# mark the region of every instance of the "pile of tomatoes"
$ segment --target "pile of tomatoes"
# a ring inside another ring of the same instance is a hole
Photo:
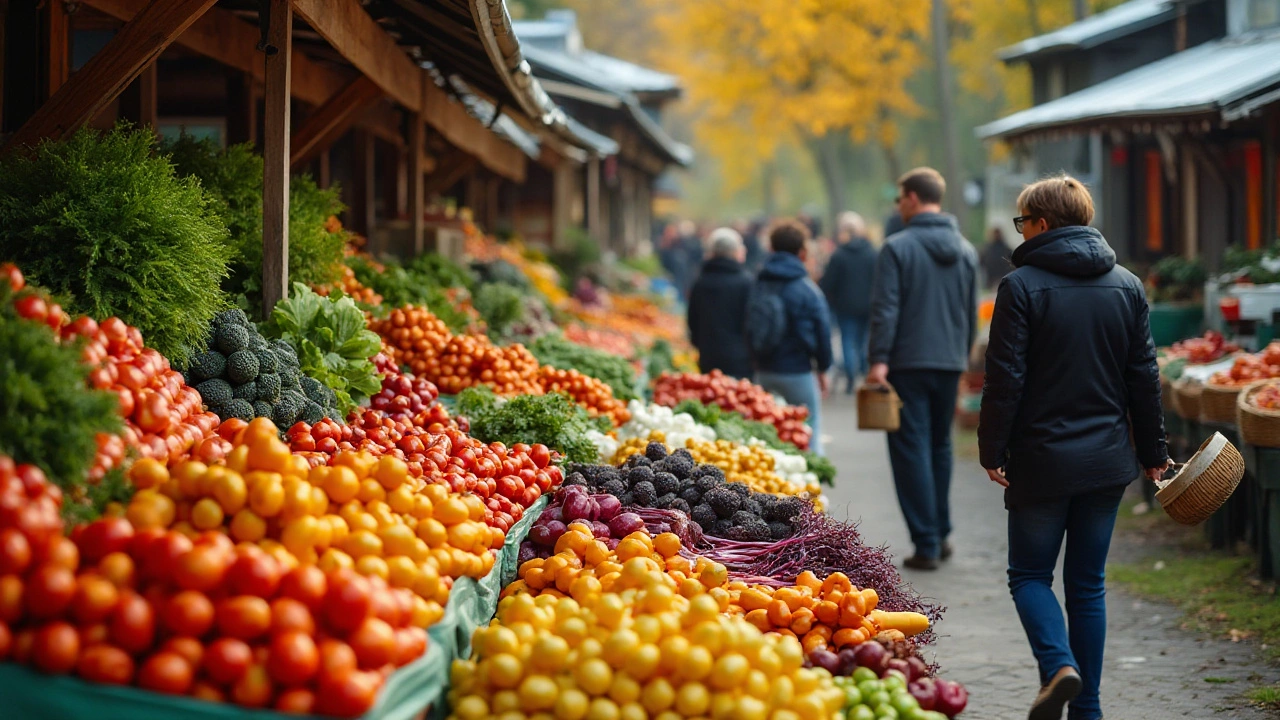
[[[563,370],[543,365],[539,370],[537,378],[544,392],[559,392],[568,396],[576,403],[585,408],[592,417],[605,416],[609,417],[615,427],[621,426],[632,418],[625,402],[615,397],[611,387],[602,381],[584,374],[576,370]]]
[[[1173,344],[1168,351],[1168,355],[1175,358],[1186,358],[1189,363],[1202,364],[1212,362],[1240,349],[1238,345],[1227,342],[1221,333],[1210,329],[1201,337],[1187,339]]]
[[[1234,361],[1230,370],[1217,373],[1210,378],[1209,383],[1213,385],[1239,387],[1259,380],[1280,377],[1280,341],[1269,344],[1261,353],[1240,355]]]
[[[353,270],[343,263],[341,270],[341,279],[337,286],[343,293],[359,303],[372,306],[382,305],[383,297],[370,288],[363,286],[357,279]],[[317,295],[328,296],[332,290],[327,285],[314,288]]]
[[[408,367],[412,373],[418,376],[424,375],[429,368],[428,360],[436,356],[452,335],[447,325],[425,307],[407,305],[391,311],[386,319],[370,319],[369,328],[381,336],[384,344],[384,353],[389,350],[396,364]]]
[[[707,404],[717,404],[722,410],[736,412],[748,419],[767,422],[775,426],[781,439],[791,443],[804,450],[809,448],[812,432],[807,423],[808,409],[802,406],[778,405],[768,391],[748,380],[729,377],[716,369],[708,374],[683,373],[679,374],[664,373],[656,380],[654,388],[654,403],[673,408],[683,400],[692,399]]]
[[[1261,409],[1274,410],[1280,410],[1280,385],[1274,384],[1266,384],[1255,393],[1250,399],[1253,405]]]

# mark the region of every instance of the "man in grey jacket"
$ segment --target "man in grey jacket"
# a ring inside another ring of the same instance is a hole
[[[915,554],[903,562],[906,567],[931,571],[951,555],[949,494],[953,464],[951,434],[960,374],[968,368],[968,356],[977,332],[977,254],[960,232],[955,218],[940,211],[946,181],[932,168],[918,168],[907,173],[899,180],[898,208],[907,226],[887,239],[880,253],[871,307],[868,384],[890,383],[903,401],[900,430],[887,436],[898,499],[915,547]]]

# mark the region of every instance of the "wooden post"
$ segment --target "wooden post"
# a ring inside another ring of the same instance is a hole
[[[292,0],[270,0],[267,33],[268,48],[265,63],[265,95],[263,151],[264,162],[263,249],[263,313],[267,317],[276,303],[288,297],[288,245],[289,223],[291,64],[292,52]]]
[[[157,67],[155,62],[143,70],[135,81],[121,93],[120,115],[142,126],[155,130],[158,122],[157,97]]]
[[[411,237],[415,255],[423,253],[425,249],[425,214],[424,161],[426,149],[426,123],[424,113],[419,112],[410,115],[408,159],[408,214],[410,219]],[[423,92],[423,109],[426,105],[425,90],[427,78],[424,72],[422,76]]]
[[[215,4],[217,0],[153,0],[139,12],[91,59],[54,94],[6,143],[5,148],[33,145],[42,139],[59,139],[72,133],[94,117],[113,100],[180,35]]]
[[[226,90],[228,99],[227,112],[228,144],[256,143],[257,139],[258,110],[257,106],[256,81],[252,74],[230,67],[227,71]]]
[[[47,0],[44,7],[42,52],[45,72],[44,99],[52,98],[70,77],[69,27],[70,23],[62,0]]]
[[[588,234],[597,244],[601,244],[603,240],[603,229],[601,221],[601,208],[600,185],[601,180],[600,165],[600,159],[594,155],[587,161],[586,172],[586,217]]]

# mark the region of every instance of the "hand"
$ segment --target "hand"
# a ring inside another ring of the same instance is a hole
[[[887,364],[883,363],[876,363],[871,365],[864,382],[868,385],[887,385],[887,377],[889,369]]]
[[[829,395],[830,387],[830,379],[827,373],[819,371],[816,373],[819,390],[824,399]]]
[[[1144,469],[1144,473],[1149,480],[1154,483],[1158,483],[1162,480],[1165,473],[1174,463],[1171,459],[1166,459],[1163,464],[1157,467]]]
[[[1009,483],[1005,475],[1004,468],[999,469],[987,469],[986,471],[990,479],[997,484],[1004,488],[1009,488]]]

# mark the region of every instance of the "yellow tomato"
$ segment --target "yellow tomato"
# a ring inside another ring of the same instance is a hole
[[[276,517],[284,507],[285,495],[282,481],[277,474],[275,477],[264,477],[258,481],[254,482],[248,494],[249,507],[258,515],[265,518]]]
[[[191,525],[200,530],[210,530],[220,527],[224,519],[224,511],[217,501],[211,498],[202,498],[191,509]]]
[[[257,542],[266,536],[267,526],[265,520],[247,508],[236,513],[230,524],[230,533],[235,540],[243,542]]]

